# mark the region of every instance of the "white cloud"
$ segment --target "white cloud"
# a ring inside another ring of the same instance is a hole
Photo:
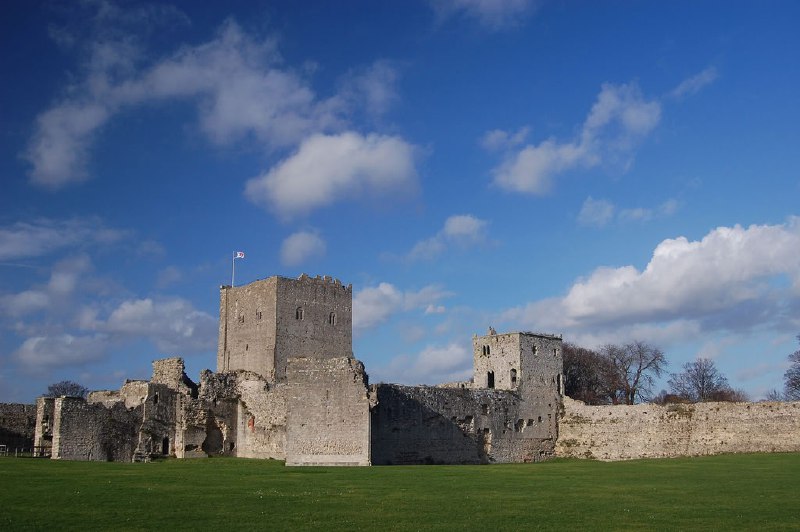
[[[532,0],[430,0],[439,17],[444,18],[455,16],[467,16],[476,20],[482,25],[493,31],[515,26],[527,15],[536,9],[536,2]]]
[[[28,290],[15,294],[0,296],[0,313],[15,317],[22,316],[39,311],[46,308],[50,302],[50,298],[46,292],[38,290]]]
[[[718,75],[716,68],[712,66],[705,69],[699,73],[683,81],[669,93],[673,98],[680,98],[687,95],[691,95],[696,93],[706,86],[712,83],[717,79]]]
[[[434,384],[467,380],[472,377],[472,352],[461,344],[451,343],[443,346],[429,345],[415,355],[401,355],[392,359],[386,367],[376,369],[376,373],[380,379],[406,384]]]
[[[583,204],[580,212],[578,216],[578,222],[583,225],[600,226],[604,226],[613,218],[615,209],[614,205],[606,200],[594,200],[591,196],[586,198]]]
[[[40,219],[29,222],[18,222],[10,226],[0,228],[0,260],[10,260],[43,256],[68,247],[95,245],[107,245],[119,241],[128,234],[124,231],[105,228],[100,220],[93,218],[76,218],[64,220]]]
[[[398,137],[371,134],[364,136],[354,132],[346,132],[335,135],[315,134],[303,141],[296,152],[266,173],[247,182],[245,195],[253,202],[267,206],[284,218],[289,218],[332,203],[347,197],[366,194],[379,195],[411,189],[415,184],[417,175],[414,165],[414,147]]]
[[[435,258],[451,246],[465,248],[486,242],[486,229],[489,222],[468,214],[463,215],[455,215],[448,217],[440,231],[434,236],[416,243],[406,257],[410,260],[427,260]]]
[[[791,218],[786,224],[720,227],[711,231],[699,241],[691,241],[684,237],[664,240],[655,249],[647,266],[642,271],[632,265],[598,268],[586,278],[576,281],[564,297],[535,302],[507,313],[505,318],[532,326],[542,326],[584,334],[601,334],[626,328],[645,327],[654,330],[680,324],[681,329],[706,330],[745,330],[759,325],[779,329],[795,326],[798,322],[786,314],[787,310],[800,299],[800,230],[800,218]]]
[[[445,306],[441,305],[436,305],[430,304],[426,307],[425,312],[425,314],[443,314],[446,310]]]
[[[54,368],[82,364],[100,359],[104,356],[108,346],[107,338],[102,335],[76,336],[69,334],[59,334],[50,336],[37,336],[26,339],[18,350],[14,352],[13,357],[25,370],[36,372],[41,372]]]
[[[434,285],[429,285],[416,292],[412,291],[403,292],[390,283],[382,282],[376,286],[363,288],[355,293],[353,299],[353,328],[356,333],[376,326],[386,321],[393,315],[402,312],[417,309],[426,309],[452,294]]]
[[[524,143],[529,133],[529,127],[524,127],[513,133],[498,129],[493,130],[486,132],[479,143],[486,151],[498,151],[512,148]]]
[[[216,344],[217,320],[210,315],[194,308],[189,302],[179,298],[169,298],[160,300],[146,299],[126,300],[112,311],[106,322],[98,325],[100,329],[112,335],[121,335],[125,337],[145,337],[152,341],[162,353],[181,353],[213,350]]]
[[[300,231],[291,235],[284,240],[281,246],[280,255],[282,264],[286,266],[295,266],[301,264],[311,258],[324,256],[326,249],[325,241],[315,232],[304,231]]]
[[[353,108],[364,108],[370,115],[379,116],[385,113],[399,98],[396,87],[400,75],[396,66],[388,60],[378,60],[367,68],[354,70],[343,79],[339,93],[339,98],[343,100],[344,104]]]
[[[0,314],[16,317],[23,316],[48,309],[60,312],[71,304],[71,298],[81,276],[93,268],[87,255],[77,255],[60,261],[53,266],[47,286],[24,291],[20,293],[0,296]]]
[[[501,164],[493,170],[494,183],[507,190],[535,194],[544,194],[550,190],[554,176],[578,168],[589,168],[602,164],[618,165],[627,168],[631,163],[634,149],[658,124],[661,114],[661,105],[657,100],[645,100],[636,84],[604,84],[576,139],[566,142],[559,142],[552,138],[535,145],[528,145],[519,150],[508,150]]]
[[[91,56],[84,68],[83,78],[70,88],[66,96],[37,117],[36,128],[24,155],[32,165],[31,182],[53,190],[88,178],[88,153],[97,131],[119,111],[133,106],[172,99],[190,100],[196,103],[201,128],[209,139],[220,144],[251,136],[270,148],[291,146],[312,132],[341,125],[341,97],[319,102],[305,79],[281,66],[274,40],[253,38],[232,21],[223,24],[215,38],[197,46],[182,48],[173,55],[139,71],[134,70],[135,59],[145,54],[133,44],[129,35],[96,36],[90,46]],[[380,93],[378,80],[364,83],[370,105],[382,105],[388,98],[388,92]],[[368,79],[388,78],[388,71],[376,68]]]
[[[614,204],[604,199],[596,200],[590,196],[586,198],[577,219],[579,224],[587,226],[603,227],[616,218],[619,222],[645,222],[656,218],[669,216],[675,213],[679,206],[678,201],[673,199],[667,200],[656,208],[639,207],[622,209],[618,211]]]

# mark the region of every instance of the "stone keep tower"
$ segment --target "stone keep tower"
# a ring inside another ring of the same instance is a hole
[[[531,398],[539,396],[544,399],[554,394],[559,395],[563,393],[562,378],[562,340],[560,336],[522,332],[498,334],[491,327],[487,336],[473,336],[474,371],[473,382],[474,387],[518,391]]]
[[[220,312],[217,372],[245,370],[254,372],[273,382],[285,382],[287,359],[295,357],[329,359],[337,357],[352,357],[352,285],[345,286],[339,281],[326,276],[312,278],[304,274],[296,279],[275,276],[238,287],[222,286],[220,290]]]

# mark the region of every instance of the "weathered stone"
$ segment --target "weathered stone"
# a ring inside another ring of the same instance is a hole
[[[663,406],[651,404],[603,406],[589,406],[569,398],[564,398],[564,412],[559,425],[560,434],[556,451],[557,456],[617,460],[705,455],[725,453],[774,452],[800,452],[800,402],[722,403],[670,404]]]
[[[352,287],[328,278],[302,276],[297,279],[274,277],[236,288],[221,287],[217,372],[203,371],[197,386],[185,374],[181,358],[156,360],[150,381],[127,381],[119,391],[91,392],[87,401],[77,398],[39,398],[36,407],[35,443],[55,458],[90,460],[141,460],[161,456],[185,458],[221,455],[286,460],[287,465],[340,465],[521,462],[545,460],[555,454],[612,460],[653,456],[673,456],[727,452],[800,450],[800,403],[721,404],[613,407],[588,407],[563,396],[562,341],[560,336],[522,332],[499,334],[491,328],[486,336],[473,336],[473,379],[439,386],[370,385],[362,363],[352,357]]]
[[[12,452],[16,449],[31,448],[34,442],[36,419],[36,406],[29,404],[7,403],[0,403],[0,445],[6,446],[6,450]]]

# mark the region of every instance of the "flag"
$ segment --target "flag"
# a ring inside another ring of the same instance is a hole
[[[236,251],[238,252],[235,252],[234,258],[238,259],[242,259],[245,258],[245,253],[241,251]]]

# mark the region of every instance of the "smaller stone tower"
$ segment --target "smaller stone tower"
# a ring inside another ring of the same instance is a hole
[[[487,336],[473,336],[474,373],[473,386],[477,388],[508,390],[535,395],[563,394],[562,377],[563,366],[562,359],[562,340],[560,336],[522,332],[498,334],[491,327]]]

